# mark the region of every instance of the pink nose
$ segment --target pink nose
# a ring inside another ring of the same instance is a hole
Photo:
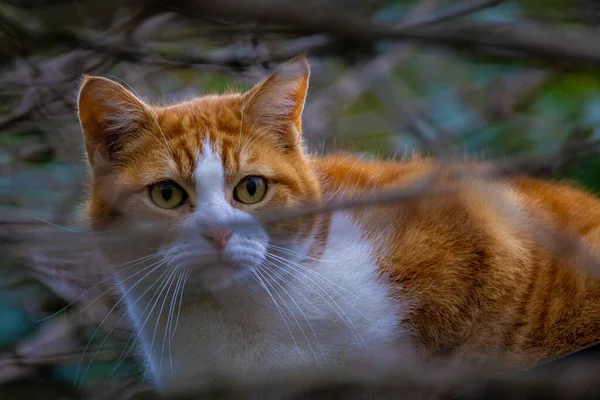
[[[222,250],[225,248],[233,233],[231,229],[213,229],[202,234],[210,243],[216,250]]]

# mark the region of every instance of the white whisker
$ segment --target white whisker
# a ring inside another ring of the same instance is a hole
[[[172,275],[171,273],[170,282],[167,289],[160,309],[157,316],[157,319],[152,341],[154,344],[154,340],[163,311],[165,305],[169,295],[172,286],[175,281],[175,278],[180,271],[178,269],[174,269]],[[162,364],[163,356],[167,339],[167,329],[169,325],[170,313],[168,313],[164,331],[163,340],[161,351],[158,371],[162,374]],[[175,291],[171,292],[173,301],[175,295]]]
[[[65,227],[60,226],[56,224],[46,220],[38,217],[34,217],[34,219],[38,220],[51,226],[67,232],[74,233],[85,233],[85,231],[80,231]]]
[[[309,319],[301,307],[285,288],[275,280],[273,281],[280,286],[296,306],[306,321],[319,347],[328,370],[330,367],[326,355],[315,331]],[[290,282],[274,270],[268,267],[268,265],[261,266],[277,276],[282,279],[285,284]],[[289,286],[304,298],[309,304],[318,309],[317,307],[313,305],[309,298],[304,294],[292,285]],[[271,261],[266,260],[270,265],[274,265]],[[312,351],[311,343],[307,340]],[[315,359],[316,357],[318,362],[318,359],[315,353]]]
[[[149,313],[149,317],[153,311],[161,297],[163,292],[165,292],[165,299],[163,301],[160,309],[156,317],[156,323],[151,342],[149,353],[151,355],[153,350],[153,346],[156,335],[157,330],[161,315],[167,296],[166,290],[168,285],[170,287],[171,278],[174,276],[178,269],[173,269],[170,275],[165,279],[165,283],[159,293],[155,303]],[[142,378],[142,382],[144,382],[146,378],[148,371],[148,366],[147,364],[144,374]],[[161,372],[159,368],[159,373]]]
[[[87,351],[93,339],[110,315],[125,298],[126,295],[132,290],[148,276],[167,262],[167,260],[161,260],[160,262],[154,263],[143,269],[139,272],[142,272],[148,270],[146,269],[153,268],[141,278],[124,293],[113,307],[109,311],[105,317],[100,323],[92,335],[83,351],[82,356],[78,364],[75,375],[75,380],[77,380],[80,366]],[[93,357],[84,373],[84,377],[86,376],[89,369],[93,361]],[[83,383],[83,379],[79,386],[80,389]]]
[[[319,288],[331,301],[329,301],[321,294],[313,288],[312,288],[315,292],[320,297],[327,303],[343,322],[347,325],[349,329],[360,343],[366,348],[366,344],[360,333],[352,321],[331,295],[317,283],[308,276],[285,260],[281,259],[278,261],[299,273]],[[356,309],[364,318],[368,320],[356,307],[339,293],[336,293],[343,299]],[[293,276],[290,272],[280,267],[281,270]],[[309,288],[312,287],[305,282],[301,281],[307,285]],[[271,253],[269,256],[273,256]]]
[[[246,97],[242,96],[241,114],[240,119],[240,124],[239,137],[237,146],[238,150],[241,150],[242,138],[243,127],[244,117],[245,103]],[[247,76],[245,76],[245,90],[247,86]]]
[[[189,277],[191,273],[191,271],[187,271],[185,277],[181,286],[177,316],[175,322],[175,326],[173,330],[173,332],[170,338],[171,341],[176,333],[179,321],[179,318],[183,301],[183,297],[185,286]]]
[[[152,296],[147,303],[144,309],[140,314],[140,320],[148,309],[155,299],[158,301],[158,297],[161,289],[166,283],[166,275],[171,271],[167,268],[136,300],[132,305],[132,306],[136,304],[147,294],[149,290],[153,287],[159,282],[161,282],[158,287],[154,292]],[[152,309],[146,318],[139,331],[134,334],[135,340],[126,352],[124,349],[125,354],[122,353],[118,360],[116,364],[109,375],[110,377],[115,372],[121,364],[126,358],[134,347],[141,335],[142,330],[149,319],[151,315]],[[126,345],[126,348],[131,340],[130,338]]]
[[[269,244],[268,247],[288,254],[293,256],[297,256],[302,259],[307,260],[323,262],[335,262],[336,260],[320,258],[317,258],[311,257],[305,254],[285,248],[286,247],[278,246],[273,244]]]
[[[164,340],[168,340],[169,361],[170,363],[171,372],[173,375],[173,364],[171,347],[172,327],[173,322],[175,315],[174,316],[176,302],[182,281],[186,271],[181,271],[178,277],[176,285],[171,298],[171,302],[168,314],[167,323],[165,329]],[[167,332],[167,326],[168,328],[168,335]]]
[[[311,274],[322,281],[322,282],[330,284],[354,297],[360,301],[361,299],[352,292],[334,282],[327,278],[310,269],[303,266],[297,263],[293,263],[294,265],[303,269],[307,272]],[[292,261],[271,253],[267,253],[268,255],[277,259],[283,262],[292,263]],[[335,292],[338,293],[340,292]]]
[[[40,319],[36,321],[37,323],[42,322],[55,316],[64,311],[73,305],[82,298],[88,293],[99,285],[110,279],[115,277],[117,274],[122,273],[142,263],[158,256],[163,255],[159,252],[150,255],[146,256],[121,264],[109,267],[107,267],[111,269],[122,266],[132,263],[136,263],[128,267],[123,270],[117,271],[101,280],[91,287],[86,290],[80,295],[75,299],[64,307],[52,314],[46,317]],[[90,303],[83,309],[78,312],[79,313],[84,311],[96,301],[110,291],[113,290],[116,285],[113,285]]]
[[[270,282],[271,280],[278,285],[290,298],[296,305],[304,316],[304,313],[298,305],[293,298],[281,284],[272,278],[268,272],[261,267],[257,268],[257,273],[262,273],[265,280],[271,287],[277,296],[279,297],[290,313],[290,314],[296,323],[306,341],[318,364],[320,365],[319,359],[314,349],[313,348],[310,340],[304,331],[301,324],[296,317],[294,313],[289,306],[282,296],[277,292]]]
[[[282,319],[286,326],[290,334],[292,340],[301,358],[305,360],[304,356],[300,348],[297,343],[293,333],[285,316],[279,305],[267,287],[265,283],[262,278],[258,275],[258,271],[254,270],[250,270],[252,274],[259,283],[259,284],[267,293],[273,302],[282,318]]]

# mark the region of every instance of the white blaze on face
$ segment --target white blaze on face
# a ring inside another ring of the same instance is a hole
[[[221,158],[213,149],[209,141],[205,140],[203,144],[202,151],[198,156],[196,168],[194,173],[197,201],[197,208],[195,212],[195,219],[203,219],[202,223],[215,224],[222,224],[232,219],[236,210],[227,200],[225,193],[226,184],[224,170]]]
[[[196,168],[194,174],[196,194],[196,206],[194,212],[184,223],[181,236],[168,251],[173,257],[173,266],[192,269],[194,275],[198,277],[205,289],[216,290],[228,285],[233,279],[248,276],[250,270],[264,261],[269,239],[263,228],[257,223],[242,226],[236,225],[231,227],[233,233],[223,249],[217,250],[206,236],[212,227],[238,221],[256,222],[253,216],[236,208],[230,203],[231,195],[225,190],[233,190],[226,180],[221,158],[213,149],[210,142],[206,140],[203,144],[202,151],[198,154]]]

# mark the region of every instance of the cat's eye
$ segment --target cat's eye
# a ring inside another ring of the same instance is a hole
[[[263,199],[266,193],[267,185],[265,179],[257,176],[249,176],[242,179],[234,189],[234,197],[236,201],[246,204],[253,204],[257,203]]]
[[[164,181],[152,185],[149,190],[151,199],[158,207],[169,209],[175,208],[183,204],[187,197],[187,193],[180,186],[173,182],[169,181]]]

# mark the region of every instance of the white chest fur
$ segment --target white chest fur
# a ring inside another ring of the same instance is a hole
[[[259,275],[268,291],[258,288],[254,290],[234,286],[225,290],[219,298],[199,296],[187,298],[186,304],[181,311],[177,330],[170,343],[163,347],[165,320],[146,324],[140,333],[142,351],[148,363],[149,371],[160,391],[169,393],[201,389],[215,382],[235,384],[258,384],[278,380],[297,379],[311,381],[324,379],[343,379],[353,375],[360,376],[365,370],[385,365],[385,357],[410,357],[411,350],[406,333],[399,324],[403,311],[401,303],[392,299],[384,283],[379,281],[370,243],[363,238],[359,227],[353,224],[347,216],[339,212],[333,219],[327,246],[321,260],[302,265],[271,265]],[[135,322],[139,320],[135,306],[129,310]]]

